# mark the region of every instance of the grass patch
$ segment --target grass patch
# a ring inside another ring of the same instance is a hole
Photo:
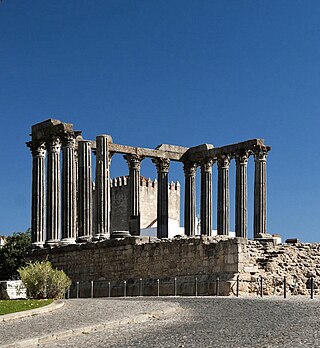
[[[52,299],[48,299],[46,300],[0,300],[0,315],[23,311],[37,308],[45,306],[50,304],[54,301]]]

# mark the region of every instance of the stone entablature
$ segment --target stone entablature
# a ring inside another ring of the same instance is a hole
[[[32,127],[32,140],[27,144],[31,149],[33,158],[32,181],[32,241],[34,247],[51,246],[85,241],[91,239],[97,240],[109,238],[111,231],[111,203],[110,166],[113,155],[122,154],[128,165],[129,177],[129,224],[128,229],[132,235],[140,235],[141,220],[140,211],[140,169],[143,161],[150,159],[155,164],[158,175],[157,182],[157,238],[168,238],[169,201],[168,192],[168,173],[170,169],[170,161],[182,162],[185,175],[185,213],[184,218],[185,234],[189,236],[195,235],[195,170],[198,165],[201,169],[201,199],[200,210],[202,235],[210,235],[212,230],[212,168],[217,166],[218,174],[217,230],[219,235],[226,235],[229,230],[230,209],[229,174],[230,161],[236,159],[236,236],[247,237],[247,161],[250,156],[254,156],[255,166],[254,191],[254,236],[266,233],[266,158],[270,147],[265,145],[263,139],[255,139],[216,148],[209,143],[190,148],[165,144],[161,144],[155,149],[151,149],[115,144],[111,136],[106,134],[98,135],[95,141],[83,140],[81,131],[73,131],[73,125],[50,119]],[[96,157],[96,170],[94,179],[92,172],[92,152]],[[92,183],[95,182],[95,198],[93,202]]]

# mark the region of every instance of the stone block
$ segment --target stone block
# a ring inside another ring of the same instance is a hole
[[[0,299],[4,300],[11,299],[23,299],[27,298],[25,286],[22,284],[21,280],[16,280],[12,281],[0,281]]]

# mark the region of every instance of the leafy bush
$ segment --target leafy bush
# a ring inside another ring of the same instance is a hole
[[[61,270],[54,270],[50,262],[48,261],[43,261],[41,262],[37,261],[33,263],[30,263],[26,266],[18,270],[21,279],[27,290],[27,297],[37,299],[50,298],[55,299],[62,298],[67,290],[71,286],[71,281],[69,277]]]

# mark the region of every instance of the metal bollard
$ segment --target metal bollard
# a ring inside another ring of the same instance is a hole
[[[240,296],[239,295],[239,275],[237,275],[236,288],[236,297]]]
[[[196,276],[195,281],[195,296],[198,296],[198,281]]]
[[[174,296],[177,296],[177,279],[175,276],[174,281]]]
[[[157,295],[159,298],[160,294],[160,281],[161,280],[157,279]]]
[[[310,298],[313,299],[314,297],[314,279],[312,276],[310,279],[310,290],[311,290],[310,294]]]
[[[216,279],[216,296],[219,296],[220,290],[220,279],[218,276]]]
[[[91,298],[95,297],[94,296],[94,283],[95,282],[91,281]]]
[[[109,280],[108,285],[108,297],[111,297],[111,284]]]
[[[142,293],[142,278],[140,278],[139,287],[139,296],[143,296]]]
[[[70,297],[70,288],[68,288],[67,293],[67,299],[71,298]]]
[[[286,298],[286,276],[284,276],[284,280],[283,284],[284,288],[284,298]]]
[[[124,297],[126,297],[126,281],[124,281]]]
[[[76,284],[76,297],[78,300],[79,296],[79,281],[77,281]]]

